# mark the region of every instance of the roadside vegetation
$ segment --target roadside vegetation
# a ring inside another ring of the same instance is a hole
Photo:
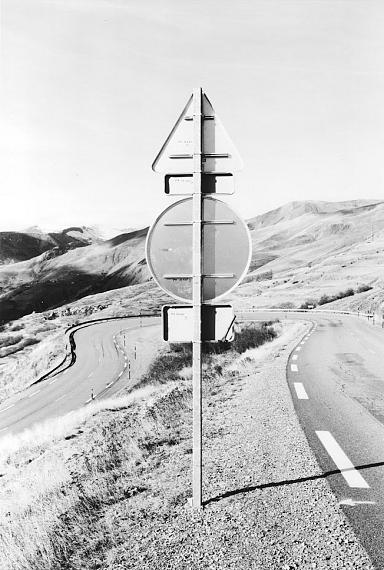
[[[98,402],[62,418],[49,422],[25,434],[0,440],[0,566],[2,570],[38,570],[103,568],[107,569],[136,568],[139,560],[144,564],[151,557],[150,534],[152,522],[155,517],[164,525],[177,509],[183,511],[190,492],[188,485],[191,456],[191,346],[186,344],[172,344],[167,352],[156,358],[136,389],[112,400]],[[222,343],[213,350],[214,344],[206,344],[203,361],[204,373],[203,391],[205,406],[213,406],[230,398],[233,391],[239,389],[245,365],[249,367],[249,359],[245,361],[240,356],[274,339],[280,330],[280,322],[247,325],[237,332],[234,343]],[[127,539],[133,544],[137,529],[147,528],[147,538],[137,542],[135,551],[125,548]]]
[[[329,295],[323,294],[318,300],[313,298],[307,299],[304,303],[300,305],[300,309],[304,309],[313,308],[317,306],[321,306],[332,302],[338,300],[348,297],[352,296],[359,293],[366,292],[372,289],[372,287],[365,284],[360,286],[355,290],[350,287],[345,290],[340,292],[333,295]]]

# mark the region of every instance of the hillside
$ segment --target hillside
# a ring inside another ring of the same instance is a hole
[[[250,304],[262,307],[299,306],[306,300],[318,301],[324,295],[332,297],[347,289],[370,288],[369,296],[365,291],[353,297],[353,306],[374,311],[384,300],[384,201],[354,200],[334,203],[316,201],[292,202],[249,220],[253,247],[253,254],[249,272],[243,283],[229,298],[237,305]],[[0,315],[4,322],[32,312],[56,308],[86,298],[85,305],[91,307],[93,295],[149,281],[149,273],[146,266],[144,248],[147,229],[132,231],[104,241],[84,228],[70,228],[59,234],[50,234],[61,246],[56,246],[30,259],[0,266]],[[80,239],[94,241],[89,245],[75,246]],[[350,306],[351,299],[343,302],[342,307]],[[29,234],[37,236],[38,232],[34,230]],[[104,302],[98,298],[98,305]]]
[[[350,287],[355,289],[363,285],[368,285],[378,292],[377,304],[384,300],[382,290],[384,286],[384,201],[355,200],[346,202],[292,202],[270,212],[249,220],[253,246],[253,254],[250,270],[245,283],[239,291],[239,296],[248,300],[251,296],[253,305],[267,307],[289,303],[297,307],[308,297],[318,299],[324,294],[333,295]]]
[[[58,232],[45,233],[39,227],[31,227],[22,232],[4,231],[0,233],[0,264],[9,264],[27,260],[40,255],[47,251],[54,251],[58,254],[62,254],[70,249],[81,247],[102,241],[99,236],[93,229],[84,227],[71,227]]]
[[[0,314],[3,321],[18,318],[33,311],[38,312],[72,302],[85,296],[143,282],[149,279],[144,257],[144,247],[147,230],[143,229],[116,237],[103,242],[72,249],[60,255],[57,251],[52,250],[26,261],[0,266]]]

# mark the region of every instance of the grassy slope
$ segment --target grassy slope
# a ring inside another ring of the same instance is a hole
[[[149,276],[144,257],[144,244],[147,230],[144,229],[122,235],[104,242],[73,249],[61,255],[53,250],[23,262],[0,266],[0,322],[15,319],[32,312],[57,307],[88,295],[147,281]]]
[[[375,309],[384,302],[384,203],[370,204],[359,201],[348,203],[298,202],[289,204],[250,221],[253,246],[253,265],[245,283],[234,295],[240,302],[253,304],[259,307],[279,306],[288,302],[297,307],[309,298],[319,298],[324,294],[334,294],[351,287],[355,288],[363,284],[373,285],[375,290]],[[364,310],[365,296],[361,296],[362,302]]]
[[[307,202],[294,202],[250,220],[253,251],[251,266],[246,282],[236,294],[239,299],[249,303],[250,297],[257,306],[267,307],[289,302],[298,307],[308,297],[318,298],[323,294],[334,294],[349,287],[355,288],[365,283],[372,284],[377,292],[377,305],[384,301],[384,202],[365,201],[361,200],[341,203]],[[149,277],[144,258],[144,246],[146,230],[138,230],[101,243],[72,250],[60,256],[48,254],[23,262],[0,267],[0,289],[4,290],[0,298],[0,310],[3,319],[14,318],[31,311],[58,307],[93,294],[145,282]]]
[[[166,520],[176,508],[184,507],[189,490],[184,483],[190,467],[191,391],[189,371],[190,351],[178,350],[167,362],[166,371],[160,359],[155,362],[142,382],[146,387],[113,401],[95,404],[55,422],[48,422],[27,435],[2,439],[0,522],[0,567],[4,570],[72,568],[119,568],[115,547],[123,541],[127,532],[131,534],[143,524],[147,525],[154,515]],[[234,353],[206,354],[204,396],[214,402],[228,397],[238,383],[239,371],[222,372],[233,361]],[[179,475],[170,479],[168,469],[164,473],[162,467],[169,459],[175,448],[178,454],[171,461]],[[267,329],[261,328],[257,343],[275,336]],[[115,516],[124,524],[118,530],[114,523]]]

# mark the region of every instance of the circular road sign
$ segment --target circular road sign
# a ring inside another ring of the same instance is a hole
[[[202,301],[212,301],[227,294],[242,280],[248,269],[251,257],[251,242],[249,230],[243,220],[225,203],[212,197],[204,196],[202,202]],[[192,302],[192,240],[193,236],[192,211],[192,197],[176,202],[164,210],[151,227],[147,236],[146,249],[147,262],[154,279],[163,290],[180,301]]]

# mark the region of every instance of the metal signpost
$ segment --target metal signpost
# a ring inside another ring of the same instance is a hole
[[[192,341],[193,349],[193,452],[192,507],[198,510],[202,505],[202,367],[201,362],[202,342],[206,340],[215,341],[223,338],[231,341],[233,334],[233,307],[210,304],[230,291],[241,281],[248,269],[251,255],[250,235],[246,224],[227,205],[211,195],[220,193],[227,194],[233,193],[233,172],[242,169],[242,162],[234,146],[225,131],[206,95],[198,87],[191,97],[153,164],[153,171],[165,173],[165,193],[170,194],[192,195],[165,209],[151,227],[147,237],[146,252],[148,265],[154,278],[161,288],[177,299],[191,304],[187,306],[164,307],[163,312],[164,338],[181,342]],[[186,325],[185,330],[179,330],[181,321]],[[190,316],[192,311],[192,327]]]

